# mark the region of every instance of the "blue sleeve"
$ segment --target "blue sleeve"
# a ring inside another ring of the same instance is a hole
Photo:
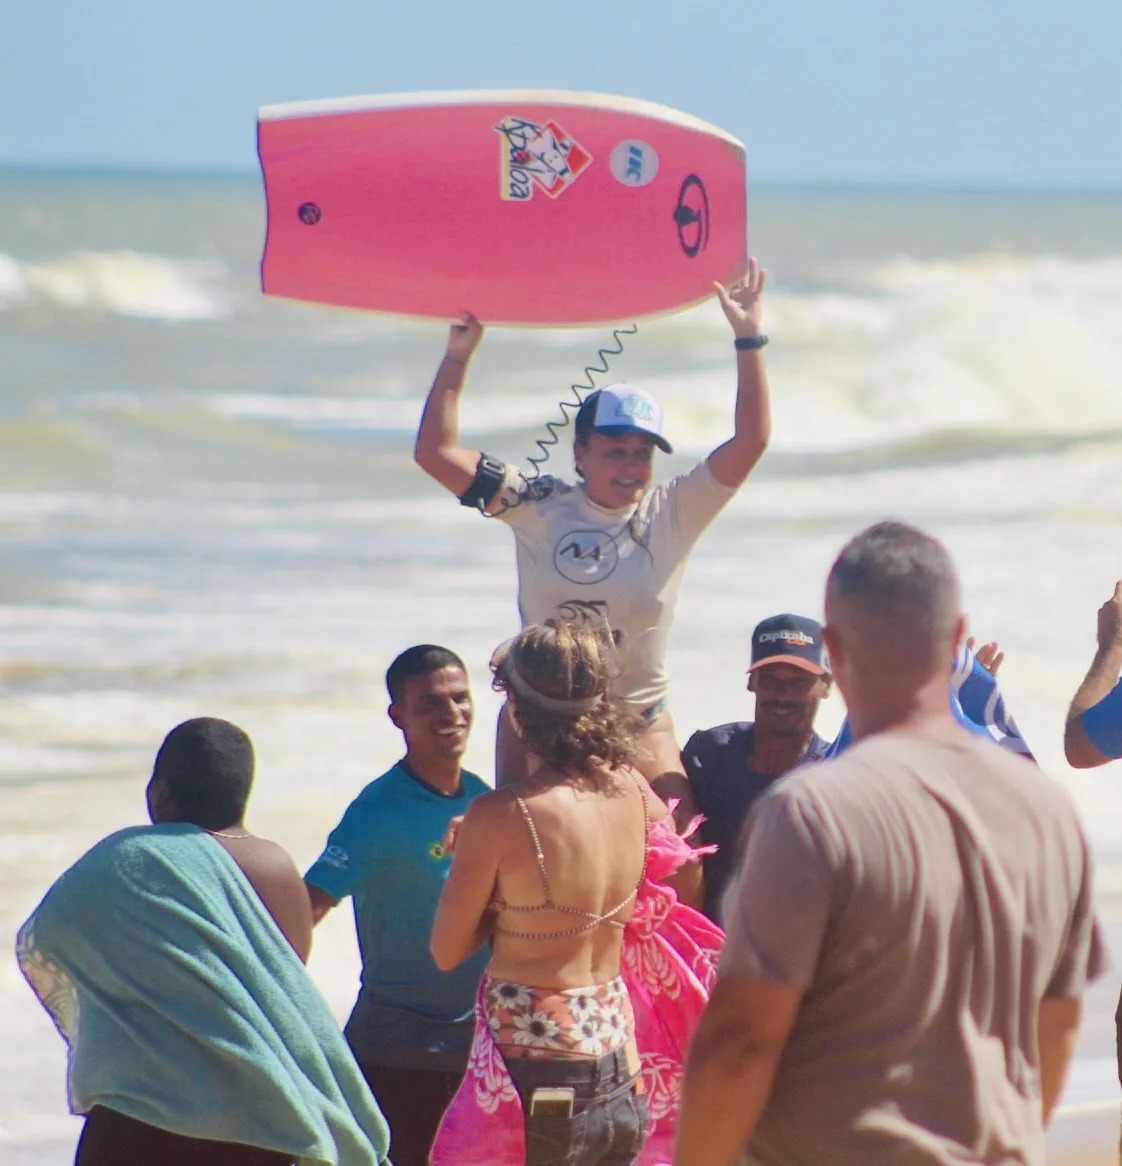
[[[834,742],[828,746],[823,755],[823,759],[831,759],[838,756],[853,744],[853,736],[848,717],[846,717]]]
[[[338,901],[354,892],[365,878],[371,865],[378,858],[378,838],[370,806],[355,802],[349,807],[340,823],[330,834],[325,849],[304,876],[306,882],[321,889]]]
[[[1122,679],[1106,697],[1083,713],[1081,722],[1089,742],[1103,755],[1112,758],[1122,758]]]

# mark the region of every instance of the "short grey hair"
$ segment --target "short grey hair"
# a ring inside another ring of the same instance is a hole
[[[933,639],[951,634],[960,613],[960,588],[952,559],[941,542],[913,526],[897,521],[882,521],[857,534],[842,550],[829,573],[826,593],[827,605],[852,610],[858,608],[898,635],[923,636]]]

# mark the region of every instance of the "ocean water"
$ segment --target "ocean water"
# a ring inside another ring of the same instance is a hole
[[[51,880],[97,838],[143,816],[143,787],[162,734],[184,717],[209,713],[235,719],[255,736],[260,770],[249,822],[308,864],[351,795],[399,756],[399,742],[384,716],[383,670],[398,650],[420,640],[447,643],[469,662],[479,706],[469,765],[489,776],[495,699],[486,682],[489,651],[516,628],[510,533],[460,508],[411,465],[411,435],[443,344],[444,328],[262,299],[256,281],[264,212],[255,179],[6,173],[0,176],[0,937],[4,948]],[[1122,197],[767,189],[750,192],[751,247],[770,270],[766,330],[776,421],[772,451],[699,545],[686,577],[671,645],[672,705],[680,732],[749,714],[743,676],[753,623],[781,609],[817,615],[831,557],[857,528],[889,515],[915,521],[944,538],[958,561],[974,630],[1008,650],[1002,678],[1010,706],[1043,765],[1074,792],[1094,839],[1107,928],[1122,935],[1122,769],[1073,774],[1062,761],[1063,712],[1094,650],[1095,613],[1122,570]],[[641,383],[660,395],[677,453],[661,469],[679,470],[730,434],[735,372],[726,322],[713,305],[642,326],[612,361],[611,378]],[[492,332],[474,363],[463,406],[465,434],[497,456],[524,458],[609,332]],[[0,974],[0,1159],[49,1165],[70,1161],[77,1122],[65,1115],[63,1047],[8,959]],[[1094,992],[1067,1103],[1072,1115],[1116,1103],[1111,1016],[1118,974]],[[349,914],[340,910],[322,926],[311,969],[337,1013],[345,1015],[357,983]],[[823,732],[843,716],[835,699],[821,713]],[[548,468],[571,468],[564,442]]]

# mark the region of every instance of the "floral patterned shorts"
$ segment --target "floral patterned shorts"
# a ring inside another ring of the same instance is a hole
[[[528,1056],[575,1055],[601,1058],[623,1048],[634,1034],[635,1024],[630,998],[622,976],[607,983],[571,989],[533,987],[494,979],[486,975],[483,984],[487,1022],[497,1043],[508,1049],[518,1049]]]

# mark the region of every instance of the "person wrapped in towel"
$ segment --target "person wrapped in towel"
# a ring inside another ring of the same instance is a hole
[[[125,828],[99,842],[58,879],[18,933],[17,956],[21,969],[69,1047],[68,1088],[70,1110],[86,1117],[75,1160],[78,1166],[286,1166],[376,1166],[385,1161],[389,1132],[326,1004],[301,965],[311,945],[311,914],[302,880],[291,859],[279,846],[248,833],[242,822],[253,775],[253,748],[246,733],[224,720],[201,718],[181,724],[167,736],[158,754],[146,797],[153,825]]]

